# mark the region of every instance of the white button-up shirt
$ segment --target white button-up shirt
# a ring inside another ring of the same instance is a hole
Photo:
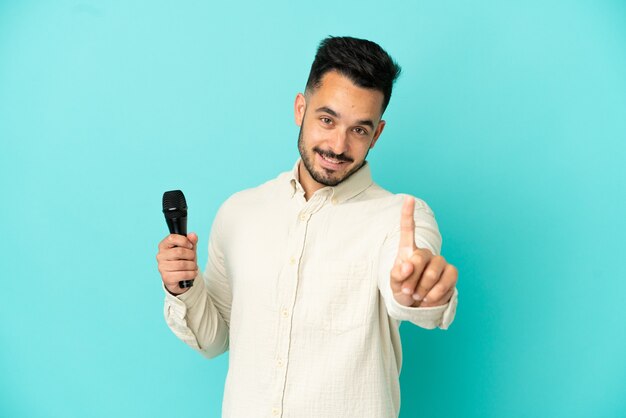
[[[298,161],[293,170],[255,188],[236,193],[223,204],[216,215],[209,240],[209,256],[206,268],[189,291],[176,297],[166,291],[164,311],[167,324],[182,341],[209,358],[230,350],[222,413],[223,418],[280,417],[285,418],[396,418],[400,408],[399,376],[402,358],[399,324],[403,319],[424,328],[448,328],[455,315],[458,294],[456,289],[449,304],[437,307],[415,308],[402,306],[393,297],[390,285],[390,272],[398,250],[402,196],[392,194],[372,182],[368,163],[338,186],[319,189],[306,201],[298,177]],[[416,245],[439,255],[442,241],[432,212],[423,200],[415,199]]]

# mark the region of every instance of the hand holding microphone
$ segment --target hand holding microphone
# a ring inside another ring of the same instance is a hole
[[[197,264],[197,248],[198,236],[193,233],[187,234],[187,206],[183,193],[178,190],[163,193],[163,211],[169,228],[170,234],[159,243],[157,256],[158,268],[164,284],[170,293],[177,295],[184,293],[193,285],[193,281],[199,272]]]

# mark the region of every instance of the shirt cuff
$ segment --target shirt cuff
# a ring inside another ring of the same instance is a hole
[[[165,301],[173,312],[178,318],[184,318],[188,307],[193,306],[198,299],[204,289],[204,283],[201,271],[194,280],[193,286],[187,291],[179,295],[174,295],[166,288],[164,283],[162,284],[165,295]]]
[[[189,327],[186,318],[188,307],[191,307],[198,299],[204,290],[204,282],[202,278],[202,274],[198,274],[194,280],[194,284],[189,290],[182,294],[177,296],[171,294],[163,284],[163,288],[165,293],[164,314],[166,322],[175,335],[184,342],[196,350],[201,350],[196,337]]]
[[[393,319],[408,321],[423,328],[430,329],[437,327],[441,329],[447,329],[454,319],[458,302],[458,290],[455,288],[454,292],[449,302],[444,305],[432,307],[410,307],[404,306],[397,302],[392,294],[388,306],[389,314]]]

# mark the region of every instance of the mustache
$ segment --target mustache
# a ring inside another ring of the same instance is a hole
[[[313,147],[313,151],[318,153],[326,157],[340,161],[347,162],[353,162],[354,160],[347,156],[343,154],[336,154],[331,151],[327,150],[322,150],[317,147]]]

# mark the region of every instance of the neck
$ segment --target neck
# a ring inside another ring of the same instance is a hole
[[[301,160],[298,166],[298,174],[300,183],[304,190],[305,194],[304,199],[308,201],[311,196],[318,190],[324,187],[324,185],[314,180],[304,165]]]

